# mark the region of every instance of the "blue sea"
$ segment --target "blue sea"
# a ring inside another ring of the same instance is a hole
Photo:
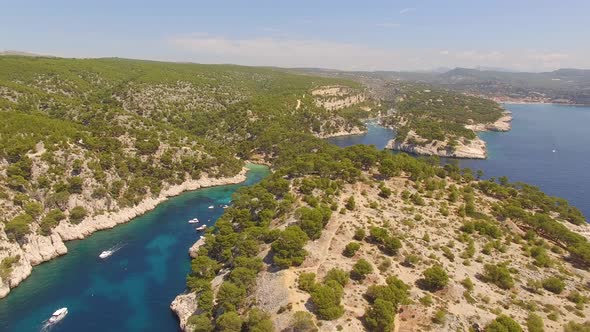
[[[0,331],[13,331],[18,332],[41,331],[44,321],[59,307],[68,307],[69,313],[60,323],[52,327],[50,331],[102,332],[107,331],[179,331],[178,321],[169,308],[174,297],[185,290],[185,279],[190,269],[189,247],[200,237],[194,227],[204,223],[211,226],[223,212],[219,204],[228,204],[233,193],[240,187],[255,184],[269,174],[268,167],[251,165],[245,183],[208,188],[186,193],[170,199],[144,215],[114,229],[98,232],[84,240],[67,242],[68,254],[34,268],[32,275],[0,302]],[[121,248],[104,261],[98,258],[100,252],[114,246]],[[201,222],[197,225],[186,222],[197,216]],[[209,209],[210,204],[216,208]]]
[[[512,181],[522,181],[537,186],[550,195],[562,197],[581,210],[586,217],[590,217],[590,201],[587,194],[590,182],[590,107],[546,104],[505,104],[505,108],[513,113],[512,130],[508,132],[488,132],[480,133],[480,137],[487,142],[488,152],[488,160],[460,160],[460,166],[484,171],[485,177],[495,177],[506,176]],[[342,147],[357,144],[373,144],[382,149],[390,138],[395,136],[395,132],[369,122],[367,134],[363,135],[332,138],[329,141]]]

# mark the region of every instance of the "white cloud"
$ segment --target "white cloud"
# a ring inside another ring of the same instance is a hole
[[[581,55],[574,57],[561,52],[542,52],[531,50],[511,50],[507,51],[489,50],[444,50],[374,47],[359,44],[310,39],[300,39],[283,37],[230,38],[199,33],[170,38],[167,42],[172,46],[171,51],[178,52],[175,60],[208,63],[230,63],[259,66],[302,67],[318,67],[348,70],[411,70],[441,67],[467,67],[488,66],[510,68],[520,70],[551,70],[561,67],[586,67],[590,65],[589,57]]]
[[[407,7],[409,8],[404,8],[399,11],[400,15],[401,13],[402,15],[415,10],[417,8],[411,7]]]

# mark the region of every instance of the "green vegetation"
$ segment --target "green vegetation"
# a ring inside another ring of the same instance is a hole
[[[500,315],[493,321],[485,327],[485,332],[522,332],[523,330],[521,326],[515,321],[511,318],[505,315]]]
[[[431,291],[435,291],[439,290],[443,288],[448,284],[449,278],[447,273],[445,269],[438,265],[434,265],[423,272],[424,277],[423,282],[425,288]]]
[[[502,264],[498,265],[486,264],[484,267],[484,272],[483,277],[485,281],[492,283],[499,287],[503,289],[508,289],[514,287],[514,282],[510,272],[506,265]]]
[[[533,313],[530,313],[527,319],[527,326],[528,332],[544,332],[544,325],[543,321],[541,317]]]
[[[548,277],[542,281],[542,287],[551,292],[556,294],[560,294],[565,288],[565,283],[560,278],[556,277]]]
[[[137,205],[144,198],[157,196],[165,185],[199,178],[204,174],[214,177],[233,176],[241,170],[244,160],[254,156],[272,156],[285,147],[290,149],[313,134],[328,133],[338,130],[342,126],[363,126],[359,118],[368,114],[355,106],[335,111],[329,111],[316,105],[312,98],[304,99],[298,112],[292,112],[298,99],[320,85],[346,85],[352,93],[360,91],[360,85],[350,81],[304,76],[268,68],[254,68],[226,65],[199,65],[116,59],[70,59],[34,57],[2,56],[0,60],[0,108],[2,115],[0,126],[0,158],[8,163],[6,177],[0,178],[0,190],[13,199],[20,195],[39,198],[39,204],[21,207],[34,221],[20,219],[6,221],[10,240],[21,242],[34,229],[47,236],[62,219],[46,217],[47,212],[57,208],[69,215],[71,222],[78,223],[86,216],[106,212],[90,209],[83,215],[80,209],[67,212],[69,196],[92,192],[92,199],[108,202],[108,210]],[[32,174],[33,164],[40,166],[41,174]]]
[[[339,283],[333,280],[328,280],[323,284],[315,287],[311,294],[311,300],[315,307],[317,316],[321,319],[328,320],[332,320],[338,318],[344,314],[344,307],[340,304],[343,293],[343,288]]]
[[[13,268],[13,265],[20,260],[20,256],[8,256],[10,257],[5,257],[0,263],[0,282],[5,282],[10,275],[10,274]]]
[[[473,131],[465,128],[465,125],[473,123],[486,123],[493,122],[501,117],[503,110],[497,103],[480,98],[467,96],[444,90],[437,90],[430,87],[410,84],[404,84],[399,86],[401,97],[395,105],[396,113],[383,120],[384,124],[397,127],[396,140],[400,142],[404,141],[411,130],[428,142],[435,140],[452,142],[463,138],[470,140],[476,137]]]
[[[361,245],[357,242],[351,242],[347,244],[343,252],[343,255],[347,257],[353,257],[358,250],[360,249]]]
[[[353,268],[350,274],[352,279],[357,280],[361,280],[365,279],[366,276],[372,272],[373,272],[373,267],[367,260],[360,258],[353,266]]]
[[[277,266],[284,268],[294,265],[300,265],[307,254],[303,247],[309,238],[304,231],[303,232],[299,226],[290,226],[284,230],[272,244],[272,248],[274,253],[273,260]]]

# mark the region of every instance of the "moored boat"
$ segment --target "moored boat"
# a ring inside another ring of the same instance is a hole
[[[205,225],[203,225],[196,228],[197,231],[202,231],[206,229],[208,227]]]

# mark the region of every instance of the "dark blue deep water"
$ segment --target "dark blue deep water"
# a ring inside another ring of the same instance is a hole
[[[86,239],[67,243],[69,254],[34,268],[32,275],[0,302],[0,331],[13,331],[18,332],[39,331],[44,320],[60,307],[68,307],[70,313],[59,324],[54,326],[51,331],[75,331],[79,332],[108,331],[178,331],[178,321],[168,307],[174,297],[185,290],[185,278],[191,267],[187,249],[200,237],[195,230],[195,224],[187,224],[188,219],[196,217],[209,226],[224,212],[218,205],[228,203],[233,193],[240,187],[255,184],[269,174],[267,167],[252,165],[245,182],[240,184],[215,187],[185,193],[160,204],[157,208],[130,222],[110,230],[98,232]],[[117,244],[124,246],[106,261],[98,258],[99,253]],[[214,205],[215,209],[208,209],[209,205]]]
[[[460,160],[460,166],[484,171],[487,177],[507,176],[512,181],[522,181],[539,187],[548,194],[565,198],[583,212],[586,217],[590,217],[590,200],[587,194],[590,186],[590,107],[541,104],[518,105],[509,103],[504,107],[513,112],[512,131],[504,133],[490,132],[481,133],[480,137],[488,143],[488,160]],[[357,144],[374,144],[379,148],[383,148],[388,140],[394,136],[393,131],[382,128],[370,123],[367,135],[333,138],[329,141],[342,147]]]

